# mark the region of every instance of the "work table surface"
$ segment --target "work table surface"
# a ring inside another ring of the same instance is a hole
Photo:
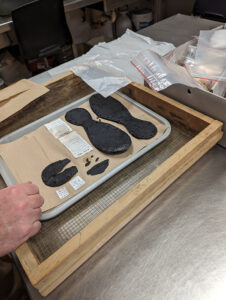
[[[185,299],[200,300],[226,300],[226,150],[217,145],[205,155],[183,175],[166,190],[140,214],[104,246],[97,253],[75,272],[45,299],[54,299],[102,300],[129,299],[180,300]],[[42,299],[38,292],[29,284],[24,276],[32,299]],[[42,78],[37,76],[35,81],[40,82],[49,79],[47,75]],[[179,31],[178,38],[182,35]]]

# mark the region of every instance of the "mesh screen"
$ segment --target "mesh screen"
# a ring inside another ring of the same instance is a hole
[[[117,174],[78,202],[59,216],[51,220],[43,222],[42,228],[39,234],[29,240],[28,244],[39,260],[41,262],[51,255],[71,238],[99,215],[135,185],[148,175],[164,161],[191,139],[191,137],[175,127],[172,126],[172,133],[165,141],[152,150],[147,153]]]

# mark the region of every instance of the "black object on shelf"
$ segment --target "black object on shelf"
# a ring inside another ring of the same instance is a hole
[[[0,0],[0,16],[10,16],[12,11],[16,9],[21,6],[34,1],[35,0]]]
[[[224,0],[207,1],[205,0],[196,0],[195,4],[194,5],[194,9],[193,11],[194,15],[199,15],[204,18],[216,21],[222,22],[226,22],[226,1]]]
[[[29,60],[45,58],[55,55],[59,58],[63,57],[63,62],[64,62],[73,58],[72,52],[72,39],[67,24],[64,11],[63,0],[37,0],[20,7],[12,11],[12,18],[20,50],[22,60],[28,62]],[[68,51],[68,45],[71,50],[71,51]],[[67,54],[67,58],[65,58],[65,54]],[[65,46],[67,50],[65,53]]]

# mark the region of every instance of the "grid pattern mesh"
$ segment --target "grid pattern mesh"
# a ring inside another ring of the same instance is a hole
[[[67,210],[57,217],[51,220],[43,222],[41,232],[29,240],[28,243],[31,249],[40,262],[41,262],[51,255],[77,233],[81,230],[129,190],[144,178],[147,176],[164,161],[191,139],[192,138],[172,125],[172,133],[165,141],[128,166],[106,182],[93,191]]]

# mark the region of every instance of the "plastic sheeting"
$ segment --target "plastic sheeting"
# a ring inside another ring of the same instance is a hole
[[[162,56],[166,55],[176,48],[172,44],[163,42],[157,42],[148,37],[146,37],[138,34],[128,29],[123,36],[109,43],[101,43],[91,49],[88,53],[50,71],[49,72],[51,76],[55,76],[70,70],[74,72],[78,76],[79,76],[90,86],[99,93],[106,97],[123,87],[132,82],[143,83],[143,78],[139,72],[131,65],[130,61],[139,53],[148,49],[150,49]]]
[[[190,68],[191,73],[194,78],[198,78],[203,79],[215,81],[226,82],[226,71],[225,73],[226,67],[226,29],[222,29],[220,30],[214,30],[200,31],[200,36],[199,36],[197,48],[195,56],[194,64]]]

